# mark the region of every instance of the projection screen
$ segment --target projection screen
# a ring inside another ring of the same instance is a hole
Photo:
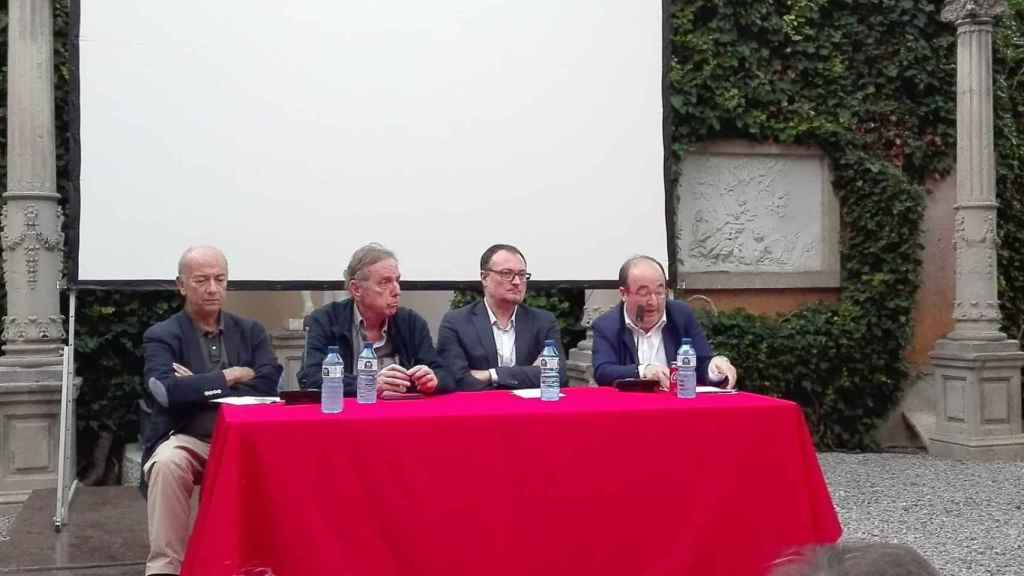
[[[662,0],[292,0],[177,0],[173,2],[81,0],[78,4],[79,189],[77,193],[77,254],[71,282],[86,286],[174,279],[177,258],[188,245],[213,244],[227,252],[232,280],[266,284],[336,282],[354,248],[374,240],[397,252],[405,281],[440,283],[477,280],[479,255],[490,243],[513,243],[523,250],[536,280],[578,282],[611,281],[623,259],[640,252],[667,259],[662,92]]]

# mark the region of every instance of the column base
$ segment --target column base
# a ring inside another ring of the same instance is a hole
[[[953,436],[932,433],[928,447],[929,453],[936,457],[949,459],[984,462],[1005,461],[1024,461],[1024,434],[1000,437],[993,437],[981,439],[965,439]]]

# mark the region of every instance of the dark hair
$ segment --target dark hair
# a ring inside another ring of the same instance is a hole
[[[659,261],[652,257],[645,255],[636,255],[626,260],[619,269],[618,280],[618,284],[620,288],[628,288],[628,276],[634,266],[641,261],[648,261],[654,263],[660,269],[663,276],[667,278],[664,267]]]
[[[501,251],[505,251],[516,254],[526,263],[526,258],[519,249],[514,246],[507,244],[494,244],[485,250],[482,255],[480,261],[480,270],[484,271],[488,269],[491,261],[495,254]]]
[[[779,562],[780,566],[771,572],[772,576],[939,576],[939,572],[919,553],[911,547],[900,544],[876,543],[841,543],[832,545],[808,548],[796,555]]]

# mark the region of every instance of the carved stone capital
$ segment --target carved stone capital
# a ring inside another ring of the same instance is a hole
[[[63,325],[64,317],[60,313],[43,318],[33,315],[24,317],[8,316],[3,317],[3,328],[2,339],[10,343],[29,340],[52,340],[61,341],[65,336]]]
[[[1007,11],[1008,7],[1006,0],[947,0],[941,13],[942,21],[957,23],[979,20],[989,20]]]

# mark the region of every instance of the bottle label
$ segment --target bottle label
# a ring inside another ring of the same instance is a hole
[[[375,358],[368,359],[360,358],[358,361],[359,370],[368,370],[377,371],[378,367],[378,360]]]
[[[327,366],[326,365],[322,367],[322,377],[327,378],[334,377],[339,378],[343,377],[344,373],[344,367],[339,365],[335,365]]]
[[[690,367],[691,365],[692,357],[688,356],[681,356],[677,358],[678,367]]]
[[[558,362],[559,362],[558,358],[543,358],[543,356],[540,360],[540,366],[543,370],[545,368],[558,369]]]

